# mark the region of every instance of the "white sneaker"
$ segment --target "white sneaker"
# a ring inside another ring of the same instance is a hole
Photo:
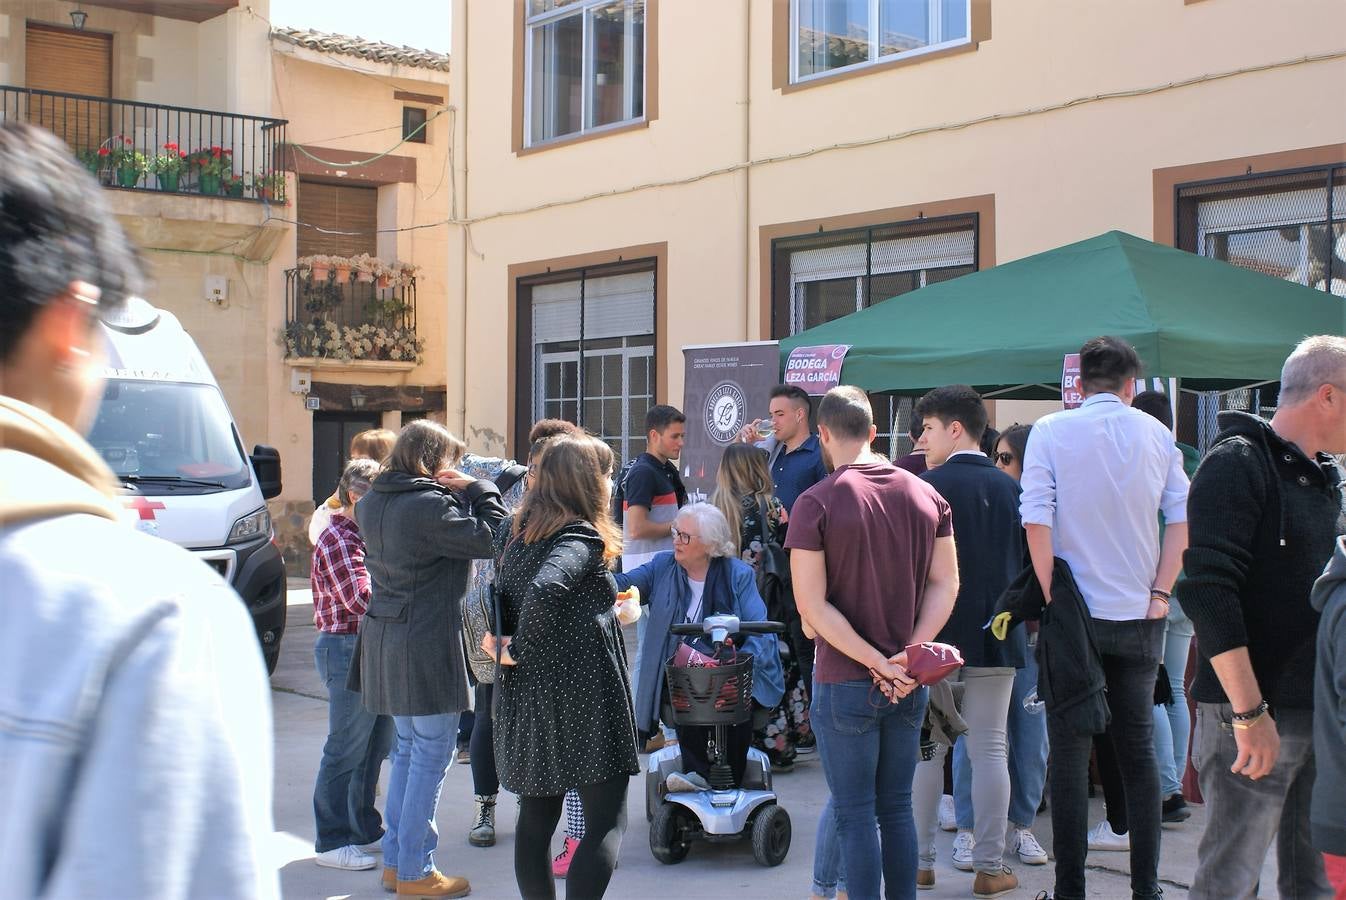
[[[1119,835],[1113,832],[1106,818],[1088,832],[1088,850],[1125,852],[1130,850],[1129,834]]]
[[[710,786],[704,777],[695,772],[687,773],[672,772],[666,779],[666,787],[669,792],[693,792],[709,790]]]
[[[962,871],[972,871],[974,866],[973,861],[973,852],[975,845],[975,841],[971,832],[967,831],[959,831],[954,840],[953,845],[952,863],[954,867]]]
[[[317,865],[331,868],[355,871],[373,869],[377,863],[373,857],[364,853],[357,847],[352,844],[329,851],[316,854],[315,861]]]
[[[1013,843],[1013,848],[1024,865],[1043,865],[1047,863],[1049,858],[1047,853],[1031,830],[1026,828],[1014,828],[1015,836]]]
[[[940,829],[947,832],[953,832],[957,830],[956,813],[954,799],[951,795],[946,794],[941,797],[938,814],[939,824]]]

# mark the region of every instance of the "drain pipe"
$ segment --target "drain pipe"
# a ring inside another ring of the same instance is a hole
[[[744,342],[752,340],[754,304],[750,290],[752,277],[751,256],[752,244],[751,211],[751,115],[750,109],[752,64],[751,59],[752,35],[752,8],[754,0],[744,0],[746,14],[745,25],[746,45],[744,55],[743,143],[744,177],[743,245],[743,301],[745,305]]]
[[[462,86],[461,116],[455,116],[455,125],[461,117],[462,193],[460,236],[461,245],[460,264],[460,284],[462,309],[460,395],[460,421],[457,433],[463,441],[468,440],[467,411],[467,390],[469,333],[468,324],[469,317],[468,280],[467,272],[468,258],[468,182],[468,119],[469,109],[468,56],[470,39],[469,22],[469,0],[463,0],[460,6],[462,13],[462,55],[463,63],[461,68]],[[453,27],[457,30],[459,23],[453,23]]]

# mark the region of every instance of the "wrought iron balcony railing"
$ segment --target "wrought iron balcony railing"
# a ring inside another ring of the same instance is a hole
[[[418,362],[424,343],[416,332],[416,283],[414,277],[364,281],[356,271],[340,275],[335,268],[330,271],[295,269],[286,270],[286,324],[282,337],[287,358],[305,358]]]
[[[124,189],[212,195],[252,201],[284,202],[285,182],[282,169],[287,120],[0,85],[0,117],[46,126],[66,141],[86,167],[106,186]]]

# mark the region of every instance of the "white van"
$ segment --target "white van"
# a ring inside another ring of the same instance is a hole
[[[218,571],[233,587],[251,612],[269,671],[275,668],[286,623],[286,574],[265,501],[281,493],[280,460],[275,449],[258,445],[248,456],[227,404],[200,350],[173,315],[137,297],[103,318],[109,355],[105,393],[89,440],[123,483],[125,516],[139,529],[183,546]]]

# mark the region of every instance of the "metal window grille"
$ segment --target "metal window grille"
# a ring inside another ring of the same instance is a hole
[[[630,264],[586,268],[519,281],[520,322],[526,321],[528,334],[520,334],[520,358],[529,360],[528,385],[515,410],[521,438],[529,422],[541,418],[559,418],[574,422],[608,443],[621,462],[645,450],[644,418],[656,395],[655,346],[656,261],[645,260]]]
[[[1346,166],[1321,166],[1288,171],[1214,180],[1178,186],[1175,199],[1177,247],[1188,251],[1281,278],[1346,298]],[[1269,385],[1256,390],[1226,393],[1209,392],[1198,396],[1196,430],[1199,450],[1204,454],[1218,433],[1216,418],[1221,410],[1239,409],[1266,416],[1274,412],[1278,385]]]

